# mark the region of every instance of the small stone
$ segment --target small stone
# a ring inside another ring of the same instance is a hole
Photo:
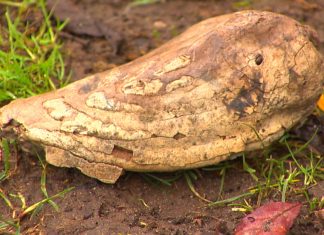
[[[159,29],[163,29],[167,27],[167,24],[163,21],[158,20],[160,21],[155,21],[153,25],[155,27],[153,28]]]

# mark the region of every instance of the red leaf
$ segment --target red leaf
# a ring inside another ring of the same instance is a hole
[[[295,219],[298,215],[300,211],[302,204],[298,203],[270,202],[270,203],[264,205],[257,209],[253,212],[245,217],[243,219],[240,224],[236,227],[235,231],[235,235],[285,235],[292,225]]]

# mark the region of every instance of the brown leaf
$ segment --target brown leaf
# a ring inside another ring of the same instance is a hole
[[[107,25],[103,22],[94,18],[86,9],[70,0],[47,0],[47,7],[52,10],[55,17],[62,21],[68,20],[68,23],[65,29],[75,35],[85,35],[95,37],[104,37],[111,45],[113,50],[113,54],[117,54],[121,45],[123,38],[122,34],[112,29]],[[109,17],[109,15],[106,16]]]
[[[270,203],[264,205],[257,209],[253,212],[245,217],[243,219],[240,224],[236,227],[235,231],[235,235],[260,235],[264,234],[271,235],[285,235],[292,225],[295,219],[298,215],[300,211],[302,204],[298,203],[270,202]]]
[[[97,37],[104,36],[100,29],[97,25],[95,20],[82,8],[75,4],[70,0],[47,0],[47,6],[49,9],[53,9],[53,13],[58,19],[62,21],[67,20],[69,21],[68,25],[66,26],[67,30],[75,34],[80,35],[85,35]]]

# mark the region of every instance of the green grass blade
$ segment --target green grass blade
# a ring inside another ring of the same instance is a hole
[[[41,206],[46,203],[58,197],[62,197],[67,193],[73,190],[74,188],[75,187],[70,187],[50,197],[44,199],[28,207],[22,212],[21,217],[22,217],[34,211],[37,207]]]
[[[187,172],[184,172],[184,176],[187,183],[190,189],[195,196],[204,201],[208,203],[211,203],[211,201],[201,196],[196,190],[192,182],[192,179],[193,177],[191,173],[193,172],[191,171]],[[194,179],[196,177],[195,175]]]
[[[253,192],[248,192],[244,193],[240,195],[226,199],[218,201],[212,202],[208,204],[209,207],[216,206],[221,206],[241,199],[252,195],[255,193]]]
[[[0,182],[7,178],[9,174],[10,168],[10,161],[9,163],[10,155],[10,151],[8,141],[7,139],[3,138],[2,141],[2,153],[4,165],[4,169],[0,174]]]
[[[13,210],[14,208],[11,202],[2,191],[1,189],[0,191],[0,196],[4,201],[7,206],[11,209]]]

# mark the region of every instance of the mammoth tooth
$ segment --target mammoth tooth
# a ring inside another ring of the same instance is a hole
[[[278,139],[283,133],[311,113],[321,92],[324,78],[323,59],[312,42],[316,33],[311,29],[286,16],[268,12],[252,11],[244,11],[208,19],[193,26],[177,37],[144,56],[124,65],[102,73],[95,74],[73,83],[62,89],[33,97],[14,101],[0,110],[0,121],[2,128],[18,123],[20,128],[15,128],[22,138],[36,142],[45,147],[47,161],[58,166],[79,168],[83,173],[109,183],[114,183],[124,170],[137,171],[170,171],[204,166],[217,163],[246,151],[259,149]]]

